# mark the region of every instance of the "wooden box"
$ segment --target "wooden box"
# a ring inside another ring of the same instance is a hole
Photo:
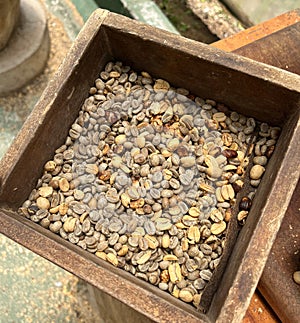
[[[97,288],[152,320],[163,322],[236,322],[242,319],[258,282],[277,232],[299,177],[300,139],[299,119],[300,77],[282,70],[207,46],[103,10],[97,10],[90,18],[78,37],[55,77],[50,83],[7,153],[0,163],[0,232],[33,251],[76,275]],[[36,224],[20,216],[16,212],[34,187],[42,172],[44,163],[51,158],[56,148],[63,144],[69,129],[88,94],[89,89],[106,63],[112,59],[121,60],[136,70],[145,70],[154,76],[168,80],[173,86],[186,88],[200,97],[215,99],[244,114],[282,127],[282,132],[257,194],[246,224],[241,231],[235,244],[226,268],[208,311],[204,314],[153,286],[138,279],[122,270],[112,266]]]

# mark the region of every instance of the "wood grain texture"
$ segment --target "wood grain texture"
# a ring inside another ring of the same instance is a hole
[[[49,85],[4,159],[0,162],[0,179],[2,179],[0,197],[1,204],[0,231],[9,237],[82,278],[99,289],[155,321],[169,322],[171,317],[173,322],[195,322],[199,321],[238,322],[243,318],[261,274],[290,198],[294,189],[299,170],[294,167],[300,152],[298,103],[300,99],[300,78],[290,73],[180,37],[118,15],[99,10],[94,13],[74,44],[68,56],[54,79]],[[282,125],[283,131],[262,182],[245,226],[242,229],[212,303],[206,314],[199,313],[191,306],[186,304],[118,268],[113,267],[37,225],[17,215],[16,210],[26,198],[40,176],[44,163],[52,154],[55,148],[62,144],[72,123],[75,119],[90,87],[106,62],[111,59],[120,59],[137,71],[146,70],[155,77],[163,77],[175,86],[188,88],[196,95],[213,98],[226,104],[244,114]],[[289,101],[288,110],[285,104]]]
[[[276,315],[273,311],[272,309],[262,296],[258,290],[253,296],[249,307],[243,320],[243,323],[278,323],[280,322]]]
[[[278,315],[282,322],[293,323],[298,323],[300,316],[300,286],[294,282],[292,276],[295,271],[300,270],[300,181],[297,186],[287,211],[285,217],[270,254],[262,276],[259,285],[260,290],[271,306]]]
[[[246,45],[251,44],[249,47],[251,47],[253,42],[263,38],[272,36],[272,34],[277,32],[288,27],[296,24],[300,21],[299,12],[300,9],[294,10],[276,17],[267,21],[247,29],[246,30],[227,38],[216,42],[210,45],[230,52],[231,52],[237,49],[240,49]]]
[[[297,59],[300,46],[300,9],[297,9],[250,28],[233,36],[212,44],[214,47],[235,53],[282,69],[298,74],[300,74],[300,60]]]
[[[300,183],[298,183],[278,234],[270,254],[259,284],[259,288],[273,310],[260,298],[258,291],[253,297],[243,322],[260,322],[263,316],[254,310],[257,306],[257,299],[260,300],[261,307],[265,306],[264,316],[263,320],[267,322],[276,322],[278,319],[274,316],[273,309],[277,314],[281,321],[291,323],[298,323],[300,315],[300,287],[293,282],[292,277],[294,271],[299,270],[300,266]],[[232,51],[239,54],[289,71],[300,75],[300,61],[298,57],[300,46],[300,10],[294,10],[251,28],[232,37],[213,44],[213,46],[228,51]]]

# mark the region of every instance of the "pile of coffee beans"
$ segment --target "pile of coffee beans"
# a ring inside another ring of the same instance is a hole
[[[204,289],[219,263],[223,252],[226,233],[238,192],[243,188],[247,166],[252,165],[249,173],[252,191],[241,199],[237,216],[241,225],[245,222],[257,187],[265,171],[266,165],[273,152],[280,129],[231,111],[227,107],[212,100],[196,97],[183,88],[172,88],[166,80],[152,78],[147,72],[137,73],[120,62],[109,62],[96,81],[71,128],[64,144],[57,149],[52,159],[45,164],[42,176],[28,198],[19,209],[19,213],[62,237],[116,266],[123,269],[186,302],[198,306]],[[254,155],[253,161],[249,164],[249,158]]]

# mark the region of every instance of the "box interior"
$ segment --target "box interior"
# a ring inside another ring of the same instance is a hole
[[[207,46],[160,31],[153,32],[151,28],[126,19],[125,27],[122,18],[115,19],[115,15],[110,14],[102,25],[91,36],[88,43],[85,38],[72,53],[78,55],[76,59],[71,55],[49,86],[29,118],[6,156],[2,161],[0,172],[0,206],[5,214],[8,207],[14,213],[27,197],[41,175],[44,163],[53,156],[54,150],[64,143],[69,128],[76,118],[83,102],[87,98],[89,89],[106,63],[111,59],[120,60],[139,71],[145,70],[155,77],[164,78],[174,86],[187,88],[194,94],[204,98],[210,98],[227,105],[234,110],[257,119],[281,126],[283,130],[258,191],[246,225],[242,229],[211,307],[206,316],[196,312],[191,306],[184,304],[149,284],[145,284],[122,270],[116,269],[100,261],[101,266],[148,290],[178,307],[204,320],[215,320],[223,305],[240,264],[263,211],[266,199],[273,197],[268,195],[278,170],[284,159],[287,144],[291,139],[299,118],[299,92],[289,88],[289,80],[282,85],[276,81],[276,69],[270,70],[275,74],[274,83],[264,76],[264,64],[253,64],[250,60],[242,59],[235,55],[222,55],[221,51],[211,49]],[[80,254],[83,258],[95,260],[96,257],[92,256],[41,227],[14,214],[9,213],[14,219],[44,235],[55,242]],[[242,303],[248,296],[248,288],[239,295]],[[245,281],[245,285],[250,283],[252,290],[257,281]],[[95,29],[95,25],[87,27]]]

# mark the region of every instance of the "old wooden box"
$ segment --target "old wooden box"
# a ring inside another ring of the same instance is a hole
[[[299,176],[300,138],[299,120],[300,78],[290,73],[234,55],[210,47],[154,28],[106,11],[98,10],[91,17],[81,32],[55,77],[50,83],[0,165],[0,232],[78,276],[99,289],[154,321],[191,322],[236,322],[242,319],[255,289]],[[241,231],[209,309],[205,314],[199,313],[192,307],[148,284],[108,264],[34,223],[18,215],[16,211],[29,194],[42,172],[44,162],[51,158],[55,149],[63,143],[68,131],[100,70],[110,59],[118,59],[130,65],[137,70],[146,70],[154,76],[166,79],[174,86],[187,88],[194,94],[222,102],[239,112],[282,127],[282,133],[257,194],[246,224]]]

